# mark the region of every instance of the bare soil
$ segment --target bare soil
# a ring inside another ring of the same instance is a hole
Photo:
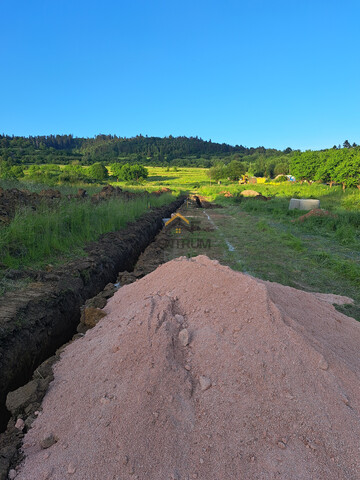
[[[316,295],[274,283],[264,282],[222,266],[204,256],[191,259],[183,257],[170,261],[131,285],[125,285],[109,301],[105,308],[106,316],[82,338],[66,347],[54,369],[55,378],[43,402],[43,410],[25,437],[23,446],[26,459],[19,470],[12,472],[18,480],[103,479],[175,480],[282,479],[360,480],[360,455],[358,445],[360,434],[360,354],[360,324],[335,310],[331,302],[350,302],[347,298]]]

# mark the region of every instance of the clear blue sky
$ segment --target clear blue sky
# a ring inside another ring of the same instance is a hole
[[[160,136],[176,135],[197,136],[207,140],[252,146],[311,149],[330,147],[346,140],[360,144],[360,1],[332,0],[191,0],[105,0],[99,1],[85,0],[0,0],[0,133],[20,135],[71,133],[78,136],[92,136],[99,133],[109,133],[130,137],[138,134]]]

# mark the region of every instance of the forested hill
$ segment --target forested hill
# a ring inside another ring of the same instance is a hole
[[[223,158],[235,154],[239,158],[255,155],[270,156],[282,155],[291,152],[290,148],[283,152],[275,149],[267,149],[263,147],[247,148],[241,145],[232,146],[224,143],[221,144],[203,140],[197,137],[149,137],[140,135],[132,138],[127,138],[110,135],[99,135],[93,138],[78,138],[71,135],[58,135],[27,137],[0,135],[0,155],[2,159],[17,164],[30,164],[57,163],[65,164],[74,162],[86,165],[101,161],[108,163],[125,160],[146,164],[161,165],[173,163],[198,166],[210,166],[217,157]]]

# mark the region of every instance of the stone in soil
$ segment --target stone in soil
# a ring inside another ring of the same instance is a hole
[[[184,347],[188,345],[189,341],[189,333],[187,329],[182,329],[179,333],[179,340],[180,344]]]
[[[51,434],[46,437],[40,442],[40,445],[42,449],[46,449],[51,447],[53,445],[58,441],[57,437],[53,434]]]

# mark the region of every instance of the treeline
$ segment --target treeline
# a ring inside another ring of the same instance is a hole
[[[234,178],[231,165],[237,165],[236,171],[243,170],[252,176],[272,178],[278,175],[292,174],[299,180],[316,181],[330,183],[340,183],[345,187],[359,185],[359,165],[360,147],[346,140],[343,144],[327,150],[302,152],[288,148],[283,151],[261,147],[249,148],[239,145],[232,146],[203,140],[197,137],[149,137],[140,135],[130,138],[120,137],[112,135],[99,135],[93,138],[79,138],[68,135],[35,136],[25,137],[0,135],[0,178],[20,178],[23,174],[23,169],[29,165],[38,166],[45,164],[50,166],[43,169],[35,168],[30,173],[31,177],[42,174],[50,178],[59,177],[59,181],[85,181],[89,179],[82,166],[91,166],[95,164],[110,165],[142,165],[184,167],[190,166],[205,167],[213,167],[214,179],[220,175]],[[133,173],[139,178],[147,178],[138,173]],[[54,168],[60,165],[65,165],[66,169]],[[129,171],[126,166],[122,173]]]
[[[101,163],[97,163],[93,164],[87,168],[80,165],[68,165],[61,167],[55,164],[39,165],[31,165],[25,169],[20,166],[4,167],[4,162],[0,162],[0,179],[4,179],[8,180],[25,178],[40,183],[45,183],[50,186],[62,183],[78,184],[79,183],[94,183],[103,182],[109,180],[130,182],[137,183],[141,182],[148,177],[148,170],[141,165],[117,164],[111,165],[109,169]]]
[[[219,162],[209,169],[209,177],[213,180],[217,181],[222,179],[239,180],[245,173],[252,176],[272,178],[289,174],[293,175],[297,181],[302,181],[326,183],[331,185],[335,184],[342,184],[343,188],[350,187],[360,187],[360,147],[345,140],[343,148],[335,146],[331,149],[319,151],[293,151],[286,155],[273,156],[259,155],[254,154],[250,156],[244,157],[240,160],[234,155],[229,162]]]
[[[298,181],[317,181],[323,183],[328,183],[331,185],[335,183],[342,184],[343,188],[350,187],[356,187],[360,188],[360,147],[355,144],[352,146],[348,143],[344,142],[344,149],[335,148],[323,151],[315,151],[295,152],[290,160],[290,168],[291,174],[295,176]]]
[[[261,147],[253,148],[247,148],[241,145],[232,146],[224,143],[221,144],[195,137],[150,137],[139,135],[132,138],[128,138],[111,135],[99,135],[93,138],[78,138],[68,135],[33,136],[27,137],[0,135],[0,157],[13,164],[71,164],[90,165],[100,161],[108,164],[117,162],[122,163],[138,163],[159,166],[190,166],[209,167],[221,159],[230,161],[230,157],[236,155],[237,159],[250,156],[277,156],[290,153],[290,148],[283,151]]]
[[[293,152],[284,155],[255,154],[244,157],[242,157],[236,154],[224,159],[214,162],[214,164],[209,170],[209,177],[213,180],[217,181],[223,179],[237,180],[246,173],[251,176],[258,177],[266,177],[270,179],[278,175],[287,175],[290,170],[290,162]]]

